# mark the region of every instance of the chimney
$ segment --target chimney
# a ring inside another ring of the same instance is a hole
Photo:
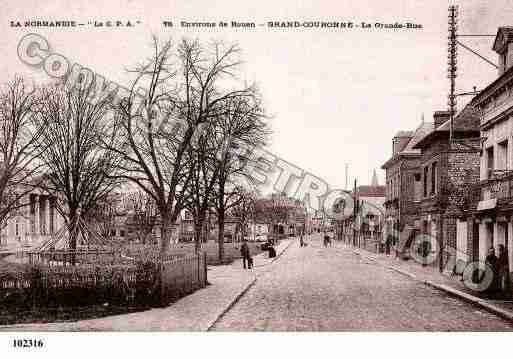
[[[433,116],[434,120],[434,125],[435,129],[445,122],[450,119],[450,111],[435,111]]]
[[[509,26],[507,27],[499,27],[492,49],[498,54],[498,75],[500,76],[506,71],[513,65],[513,27]]]
[[[394,136],[393,141],[393,155],[397,154],[405,148],[413,136],[413,133],[410,131],[400,131]]]

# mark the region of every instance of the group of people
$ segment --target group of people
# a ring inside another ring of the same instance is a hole
[[[499,244],[499,254],[500,255],[496,256],[494,247],[491,247],[488,252],[486,259],[486,263],[490,268],[492,270],[493,276],[492,282],[488,288],[488,292],[492,293],[508,291],[509,289],[509,272],[508,257],[507,252],[503,244]]]

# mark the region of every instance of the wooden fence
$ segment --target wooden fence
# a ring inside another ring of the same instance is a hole
[[[206,252],[190,255],[161,262],[162,289],[161,293],[163,305],[184,296],[206,286],[207,282],[207,261]]]
[[[136,265],[114,265],[98,267],[86,266],[45,266],[33,267],[30,271],[16,274],[0,274],[0,307],[18,309],[40,307],[57,307],[61,306],[70,307],[108,303],[117,305],[136,306],[158,306],[165,305],[194,291],[205,286],[207,282],[206,254],[202,253],[158,262],[147,262]]]

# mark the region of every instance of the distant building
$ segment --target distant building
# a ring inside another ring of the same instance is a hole
[[[421,124],[417,127],[415,131],[399,131],[394,137],[392,141],[392,156],[380,167],[386,171],[385,210],[385,232],[386,252],[390,251],[390,247],[406,240],[404,237],[404,228],[414,228],[419,214],[419,205],[422,198],[422,175],[420,167],[421,155],[421,150],[414,147],[419,141],[434,129],[433,123],[426,123],[423,118]]]
[[[379,251],[382,240],[382,234],[385,218],[385,210],[384,206],[385,200],[385,186],[379,185],[376,172],[374,169],[371,185],[364,185],[358,186],[351,193],[355,207],[351,213],[337,209],[335,211],[335,235],[337,239],[352,243],[354,245],[375,252]]]

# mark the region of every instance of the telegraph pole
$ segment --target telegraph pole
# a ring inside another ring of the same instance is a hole
[[[458,5],[451,5],[448,9],[448,73],[448,77],[450,81],[450,92],[448,96],[448,109],[450,113],[450,143],[453,139],[453,121],[456,110],[456,105],[455,82],[457,75],[457,31]]]

